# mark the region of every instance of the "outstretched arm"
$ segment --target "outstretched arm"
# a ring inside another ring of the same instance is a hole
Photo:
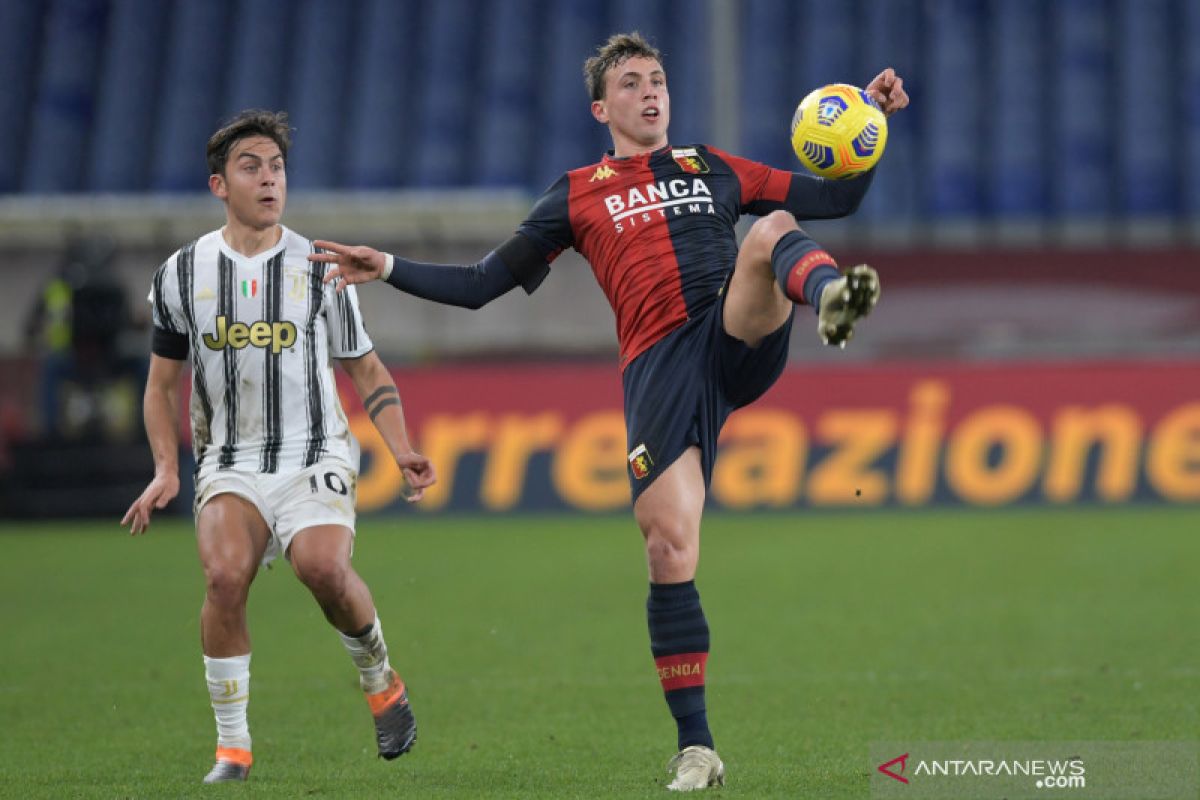
[[[341,279],[337,285],[339,291],[347,284],[356,284],[379,278],[408,294],[441,303],[476,309],[520,285],[530,292],[538,285],[549,269],[546,261],[524,235],[518,234],[474,265],[446,265],[412,261],[386,254],[365,246],[349,246],[327,241],[314,242],[319,251],[308,256],[309,260],[332,265],[324,277],[326,283]]]
[[[359,358],[342,359],[340,363],[351,379],[368,415],[383,438],[400,469],[408,486],[405,497],[408,502],[415,502],[421,499],[425,489],[436,483],[436,472],[430,460],[414,451],[408,437],[399,393],[390,374],[373,350]]]
[[[335,281],[339,292],[348,284],[355,284],[381,278],[402,291],[435,302],[476,309],[520,285],[528,294],[533,292],[549,272],[550,264],[565,249],[574,245],[573,230],[568,209],[569,175],[564,174],[538,199],[530,213],[514,235],[474,265],[445,265],[416,262],[391,256],[365,246],[349,246],[327,241],[313,242],[318,251],[308,257],[310,261],[331,265],[324,278],[326,284]]]
[[[152,512],[165,507],[179,492],[178,460],[179,378],[185,361],[156,355],[152,355],[144,398],[144,421],[155,464],[155,475],[147,487],[129,508],[121,521],[122,526],[129,525],[134,536],[148,529]]]
[[[781,200],[760,199],[748,206],[748,212],[757,215],[764,215],[776,210],[786,210],[799,220],[830,219],[848,216],[856,211],[871,184],[874,174],[874,168],[850,179],[836,180],[818,177],[807,173],[791,173],[785,197]]]

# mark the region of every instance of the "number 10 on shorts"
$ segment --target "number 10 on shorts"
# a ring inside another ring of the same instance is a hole
[[[348,492],[348,488],[340,476],[334,472],[330,471],[325,473],[323,477],[324,486],[338,495],[346,496]],[[309,481],[311,492],[314,494],[318,493],[320,489],[317,476],[315,474],[310,477]]]

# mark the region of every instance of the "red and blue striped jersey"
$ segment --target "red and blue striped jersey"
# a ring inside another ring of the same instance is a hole
[[[842,216],[854,210],[871,179],[832,182],[808,175],[779,170],[702,145],[665,148],[628,158],[604,157],[599,163],[572,170],[555,182],[540,198],[517,232],[531,240],[548,265],[567,247],[574,247],[589,263],[615,314],[622,369],[647,348],[716,302],[737,258],[736,222],[743,213],[760,215],[783,208],[804,219]]]

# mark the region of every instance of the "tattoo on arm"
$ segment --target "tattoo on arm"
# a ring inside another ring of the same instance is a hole
[[[374,422],[378,414],[385,408],[391,405],[400,405],[400,400],[398,392],[395,386],[384,386],[373,392],[364,402],[364,408],[367,411],[372,422]]]

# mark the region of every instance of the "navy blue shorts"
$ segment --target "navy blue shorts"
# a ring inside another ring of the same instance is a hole
[[[794,310],[785,323],[753,348],[724,331],[722,320],[725,294],[719,301],[636,357],[623,372],[624,404],[628,451],[628,473],[634,500],[690,446],[699,446],[706,489],[710,484],[720,430],[731,412],[756,400],[772,386],[785,367]]]

